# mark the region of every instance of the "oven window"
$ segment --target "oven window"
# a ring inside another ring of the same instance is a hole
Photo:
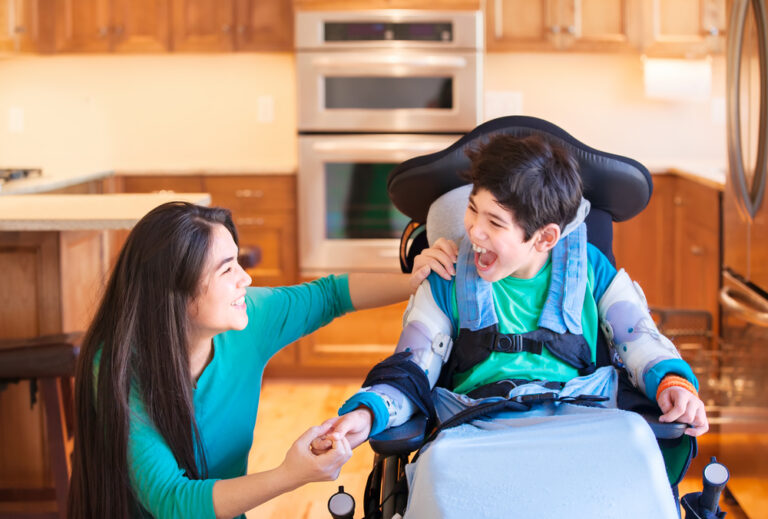
[[[325,77],[325,109],[415,109],[420,108],[453,109],[453,79],[449,77]]]
[[[397,165],[385,163],[325,163],[326,212],[326,238],[331,239],[366,239],[399,238],[409,219],[397,210],[388,198],[386,186],[387,174]]]

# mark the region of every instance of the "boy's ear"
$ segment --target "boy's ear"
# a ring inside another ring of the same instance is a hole
[[[535,239],[534,247],[540,252],[548,252],[554,247],[560,238],[561,232],[559,225],[551,223],[544,226],[538,230]]]

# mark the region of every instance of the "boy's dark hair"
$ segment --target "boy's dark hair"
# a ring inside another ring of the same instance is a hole
[[[509,134],[497,134],[477,147],[466,152],[471,161],[471,168],[462,176],[473,183],[473,193],[480,189],[488,190],[501,205],[512,213],[524,232],[526,241],[530,239],[537,230],[550,223],[559,224],[561,231],[576,216],[582,197],[582,183],[577,161],[567,150],[537,134],[519,138]]]

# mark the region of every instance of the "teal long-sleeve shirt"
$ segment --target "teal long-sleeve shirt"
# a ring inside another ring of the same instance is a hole
[[[257,413],[263,370],[268,360],[283,347],[353,309],[349,294],[347,276],[330,276],[306,284],[279,288],[249,288],[246,297],[249,324],[243,331],[229,331],[215,336],[213,357],[200,376],[194,394],[195,416],[205,450],[208,467],[208,480],[191,480],[185,476],[166,442],[150,421],[138,396],[132,393],[128,454],[130,481],[142,510],[137,516],[162,519],[179,518],[215,518],[212,494],[216,480],[245,476]]]

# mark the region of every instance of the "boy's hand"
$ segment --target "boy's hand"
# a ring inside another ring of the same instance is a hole
[[[440,238],[430,247],[425,249],[418,255],[414,259],[414,265],[411,276],[411,286],[414,292],[418,287],[427,277],[432,270],[443,278],[449,281],[455,273],[454,265],[457,260],[458,248],[456,244],[451,240]]]
[[[684,433],[693,436],[698,436],[703,434],[708,431],[709,427],[704,404],[697,396],[686,389],[677,386],[673,386],[662,391],[658,398],[658,404],[664,414],[658,418],[660,422],[682,422],[691,425]]]
[[[333,441],[337,439],[344,439],[349,442],[350,448],[354,448],[366,441],[370,433],[373,418],[372,413],[367,407],[361,406],[355,410],[339,417],[332,418],[323,423],[322,427],[329,425],[331,426],[327,433],[317,437],[312,441],[310,446],[312,451],[317,454],[327,451],[331,446]]]

